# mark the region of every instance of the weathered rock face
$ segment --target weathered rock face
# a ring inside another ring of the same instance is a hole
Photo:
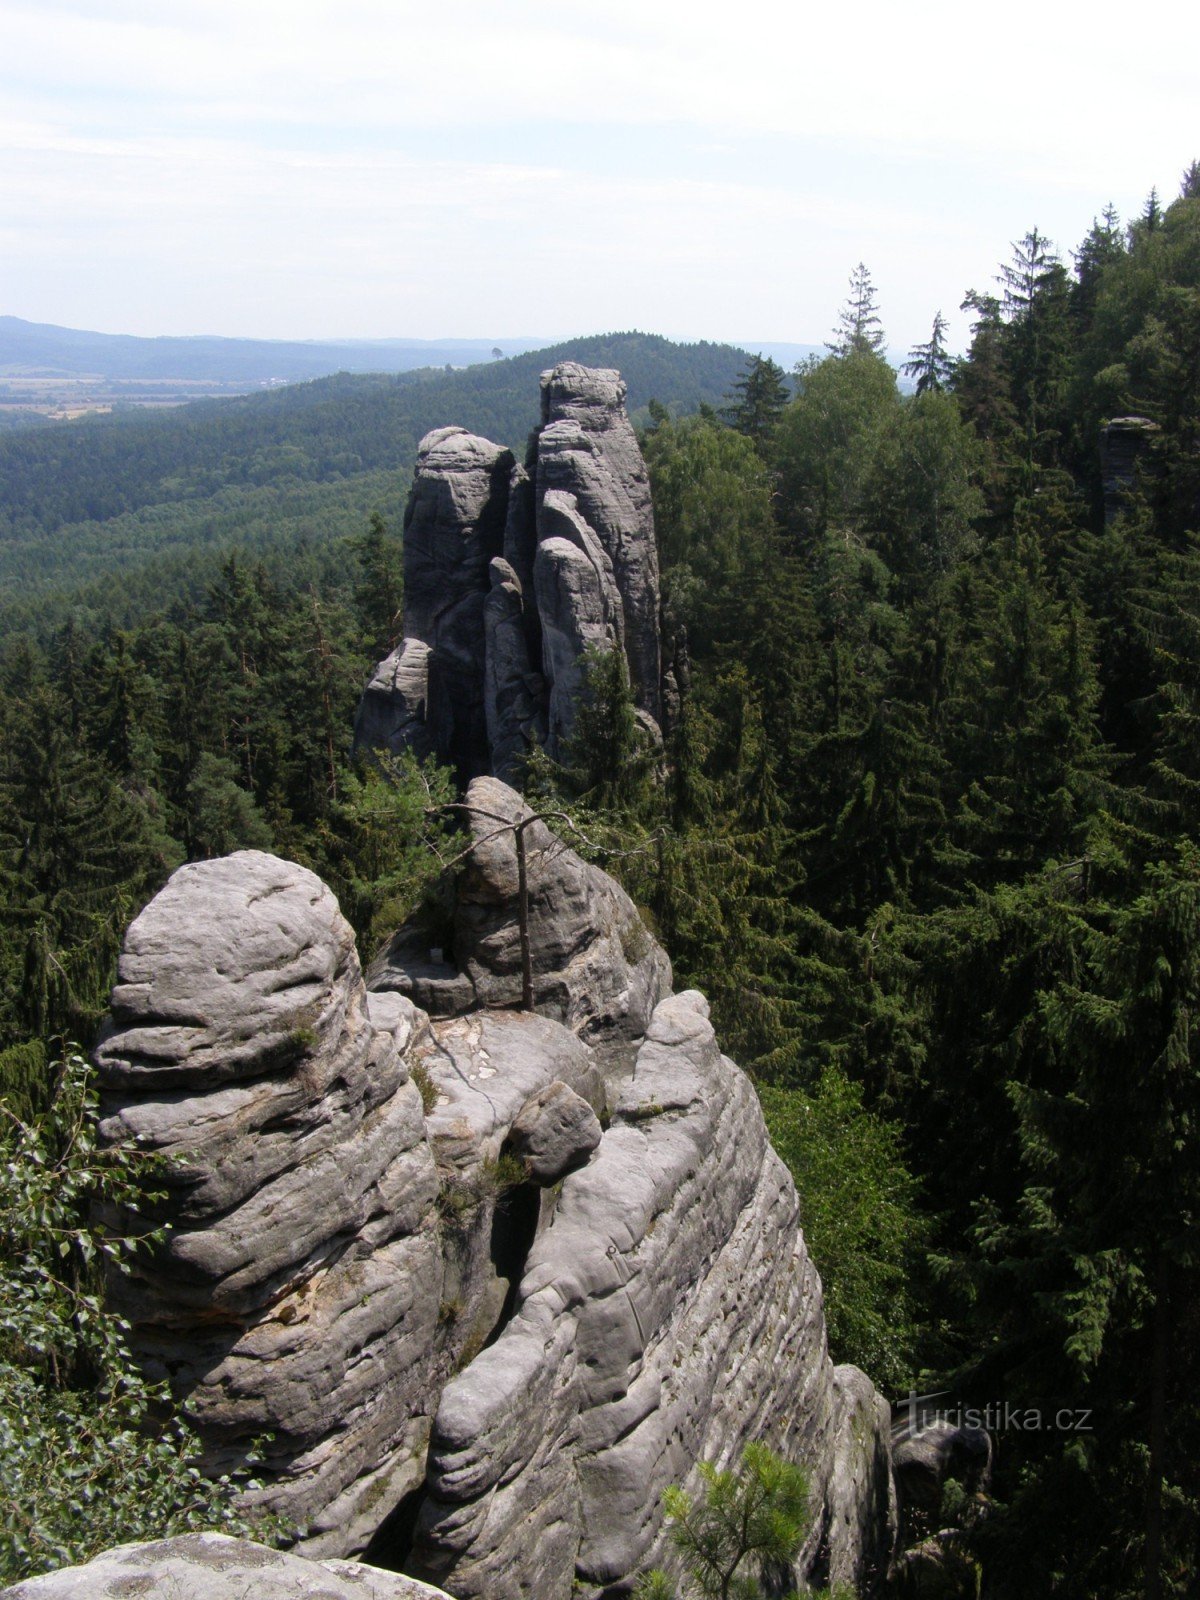
[[[510,562],[502,558],[494,558],[490,567],[491,588],[484,605],[485,672],[484,697],[487,733],[492,765],[498,777],[511,775],[521,755],[533,744],[545,744],[545,681],[531,664],[522,584]]]
[[[425,1135],[421,1098],[390,1032],[371,1025],[352,933],[329,890],[310,872],[257,851],[182,868],[129,928],[109,1028],[97,1051],[104,1140],[130,1138],[175,1160],[165,1212],[172,1229],[165,1247],[112,1286],[118,1308],[134,1323],[140,1354],[155,1376],[168,1376],[212,1447],[211,1465],[237,1460],[254,1438],[269,1432],[267,1504],[339,1553],[364,1545],[379,1520],[370,1505],[399,1498],[423,1476],[423,1450],[437,1394],[455,1356],[437,1323],[444,1267],[434,1205],[439,1182]]]
[[[769,1145],[753,1088],[717,1048],[702,997],[692,991],[662,1001],[594,1157],[562,1181],[552,1225],[537,1236],[519,1289],[519,1309],[499,1338],[446,1387],[437,1414],[429,1458],[428,1493],[412,1568],[464,1597],[562,1596],[626,1586],[647,1563],[672,1561],[661,1518],[661,1493],[670,1483],[698,1484],[697,1460],[735,1461],[747,1441],[758,1439],[811,1465],[819,1513],[803,1564],[822,1558],[835,1578],[861,1579],[866,1562],[888,1542],[887,1409],[860,1374],[831,1367],[825,1344],[820,1282],[803,1246],[795,1187]]]
[[[359,1563],[337,1560],[317,1562],[218,1533],[199,1533],[147,1543],[119,1546],[80,1566],[62,1569],[3,1590],[6,1600],[154,1600],[284,1600],[448,1600],[441,1591],[414,1579]]]
[[[397,749],[410,744],[423,754],[432,750],[466,777],[489,768],[485,704],[485,600],[489,590],[489,564],[503,553],[509,481],[514,465],[512,453],[457,427],[431,431],[421,442],[404,523],[404,640],[397,651],[376,669],[366,691],[356,727],[357,742]]]
[[[661,1494],[670,1483],[696,1484],[698,1461],[735,1462],[747,1441],[761,1440],[808,1466],[817,1516],[800,1567],[858,1584],[887,1559],[895,1522],[886,1407],[863,1374],[829,1361],[819,1279],[805,1248],[795,1186],[770,1146],[753,1086],[720,1052],[699,993],[670,994],[670,966],[618,886],[556,839],[494,778],[469,787],[475,845],[454,890],[453,956],[407,971],[390,953],[364,990],[349,931],[327,889],[307,871],[253,851],[182,869],[130,929],[100,1064],[106,1139],[132,1135],[178,1159],[164,1213],[169,1237],[116,1292],[145,1363],[171,1381],[209,1445],[211,1466],[226,1468],[263,1432],[272,1432],[263,1499],[299,1526],[306,1551],[323,1558],[358,1553],[445,1584],[460,1600],[554,1600],[628,1590],[646,1564],[674,1559],[662,1527]],[[516,829],[526,844],[529,952],[538,1012],[523,1011]]]
[[[427,941],[415,927],[403,928],[369,973],[372,990],[399,990],[433,1013],[449,1014],[473,1007],[512,1007],[522,998],[521,936],[516,909],[519,884],[516,827],[522,830],[528,888],[528,937],[535,1004],[593,1047],[604,1061],[631,1055],[644,1035],[655,1006],[670,991],[671,973],[667,955],[650,935],[631,900],[608,874],[583,860],[529,811],[514,791],[496,779],[480,778],[467,791],[468,821],[476,845],[455,886],[453,954],[457,967],[428,965]]]
[[[555,492],[573,495],[579,514],[591,529],[611,562],[623,609],[625,646],[637,704],[661,724],[660,588],[649,481],[640,449],[625,410],[626,387],[617,371],[587,368],[569,361],[542,375],[542,425],[537,444],[536,483],[540,517],[544,517],[546,497]]]
[[[456,428],[437,429],[421,442],[405,523],[405,641],[374,672],[360,703],[355,735],[358,746],[431,752],[453,765],[464,782],[480,772],[508,776],[533,744],[560,755],[572,729],[587,649],[624,650],[637,703],[656,737],[663,710],[659,580],[648,479],[635,436],[624,409],[625,387],[618,373],[565,363],[542,376],[542,426],[531,448],[529,470],[514,463],[510,452]]]
[[[1110,524],[1122,511],[1126,497],[1135,484],[1137,465],[1159,430],[1154,422],[1142,415],[1113,418],[1100,430],[1100,452],[1105,521]]]

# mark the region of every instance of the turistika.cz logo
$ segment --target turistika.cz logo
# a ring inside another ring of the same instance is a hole
[[[895,1423],[903,1428],[907,1436],[914,1437],[934,1427],[948,1427],[989,1433],[1018,1432],[1089,1432],[1093,1430],[1092,1409],[1057,1405],[1033,1405],[1008,1401],[992,1401],[982,1405],[967,1403],[953,1399],[949,1390],[922,1395],[912,1392],[893,1409]]]

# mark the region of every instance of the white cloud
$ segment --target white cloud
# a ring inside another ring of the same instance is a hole
[[[611,0],[602,8],[575,0],[460,0],[452,7],[378,0],[0,0],[0,207],[7,243],[0,276],[0,309],[55,320],[168,331],[427,333],[549,330],[631,323],[681,332],[817,338],[828,328],[855,259],[871,262],[898,341],[919,338],[938,303],[948,310],[1034,220],[1069,246],[1110,197],[1128,211],[1155,181],[1169,193],[1195,142],[1193,62],[1200,29],[1190,10],[1145,0],[1135,25],[1109,0],[1088,12],[1013,0],[999,16],[931,0],[902,7],[873,0],[846,11],[705,0]]]

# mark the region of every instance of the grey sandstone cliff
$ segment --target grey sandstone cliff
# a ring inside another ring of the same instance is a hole
[[[616,649],[624,652],[636,701],[651,739],[662,729],[663,695],[659,576],[648,479],[637,441],[624,409],[625,387],[617,372],[564,363],[542,375],[542,419],[525,468],[514,463],[510,452],[457,428],[438,429],[421,441],[405,521],[405,636],[395,652],[377,667],[364,691],[356,725],[356,744],[435,755],[455,768],[462,782],[485,772],[508,778],[534,744],[561,757],[573,727],[587,651]]]
[[[554,1600],[627,1591],[648,1562],[673,1559],[662,1529],[661,1494],[670,1483],[694,1483],[699,1460],[731,1463],[756,1438],[806,1464],[813,1480],[815,1521],[800,1567],[859,1584],[888,1557],[894,1519],[887,1408],[862,1373],[832,1365],[826,1346],[820,1280],[803,1244],[801,1200],[769,1144],[753,1086],[718,1049],[702,995],[671,993],[669,964],[621,889],[525,813],[516,794],[489,777],[469,789],[474,848],[453,886],[452,946],[431,952],[416,927],[397,937],[364,986],[348,930],[328,890],[303,869],[251,851],[182,869],[129,930],[109,1032],[98,1052],[107,1139],[130,1135],[179,1158],[164,1211],[168,1240],[118,1292],[144,1361],[169,1379],[208,1443],[210,1467],[226,1467],[271,1431],[263,1499],[297,1524],[302,1549],[323,1558],[363,1553],[441,1585],[461,1600]],[[529,937],[537,1012],[523,1011],[514,831],[523,824],[530,871]]]

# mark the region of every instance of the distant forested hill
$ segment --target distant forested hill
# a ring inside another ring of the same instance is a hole
[[[457,423],[521,450],[538,414],[540,371],[566,358],[622,370],[635,420],[653,397],[678,415],[724,401],[746,361],[745,353],[725,344],[678,345],[659,337],[633,333],[587,338],[460,371],[333,377],[244,398],[199,403],[168,412],[92,418],[0,436],[0,623],[51,626],[67,604],[85,599],[89,609],[116,620],[136,614],[144,582],[152,582],[153,603],[189,595],[211,570],[216,552],[236,544],[263,555],[299,547],[311,553],[360,528],[371,509],[398,516],[418,442],[430,428]]]

